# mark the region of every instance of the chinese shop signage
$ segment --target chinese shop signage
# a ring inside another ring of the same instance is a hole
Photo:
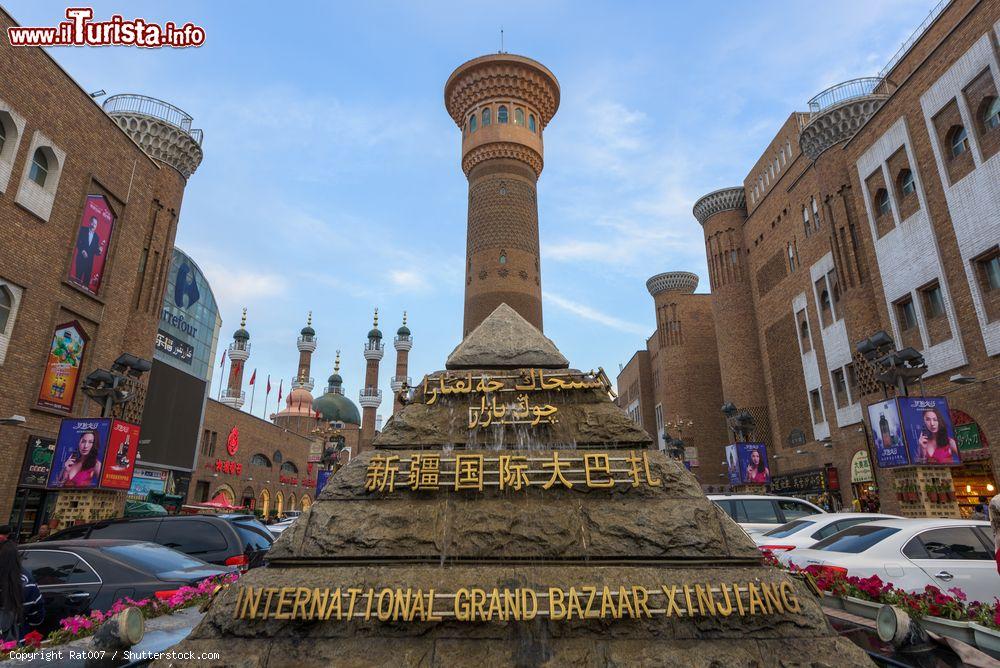
[[[56,439],[32,435],[28,439],[27,450],[25,456],[19,485],[23,487],[45,488],[48,480],[56,447]]]
[[[406,458],[393,455],[374,455],[369,462],[365,480],[365,491],[372,492],[459,490],[482,490],[493,487],[517,491],[534,486],[547,490],[555,486],[567,488],[613,488],[618,485],[659,487],[663,483],[651,473],[647,453],[567,452],[555,451],[537,456],[517,455],[456,454],[447,456],[415,453]]]
[[[217,459],[215,462],[215,471],[231,475],[241,475],[242,471],[242,464],[238,462],[230,460],[223,460]]]
[[[773,477],[771,485],[771,491],[776,494],[780,493],[809,492],[813,492],[826,489],[826,482],[824,478],[824,472],[820,470],[794,474]]]
[[[43,373],[43,377],[36,405],[63,413],[70,414],[72,408],[85,350],[89,339],[77,321],[73,321],[56,326]]]
[[[377,588],[239,587],[233,612],[233,619],[322,621],[435,622],[440,621],[489,622],[527,621],[546,617],[552,621],[595,620],[630,620],[659,617],[695,618],[768,616],[800,613],[801,607],[790,581],[765,582],[677,584],[598,586],[531,588],[460,588],[452,592],[407,588]]]
[[[239,432],[237,427],[233,426],[227,438],[227,451],[230,456],[235,456],[239,448]]]

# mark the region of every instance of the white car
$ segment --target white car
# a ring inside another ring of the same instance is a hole
[[[802,517],[765,532],[753,534],[752,538],[760,549],[769,551],[774,554],[804,547],[811,547],[817,542],[855,525],[878,520],[891,519],[902,519],[897,516],[883,514],[847,513],[824,513]]]
[[[743,495],[708,495],[708,498],[720,507],[750,535],[776,528],[795,519],[809,515],[826,513],[822,509],[804,500],[792,497],[745,494]]]
[[[910,592],[922,591],[928,585],[933,585],[944,591],[957,587],[965,593],[970,601],[992,602],[994,597],[1000,597],[1000,577],[994,556],[993,539],[988,522],[950,519],[898,519],[874,521],[853,526],[823,540],[811,547],[782,552],[775,556],[783,563],[800,567],[819,566],[852,576],[863,577],[878,575],[883,581]]]
[[[284,530],[285,530],[292,526],[299,516],[295,516],[267,526],[267,528],[276,539]]]

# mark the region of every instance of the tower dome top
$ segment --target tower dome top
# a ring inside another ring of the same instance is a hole
[[[693,214],[702,226],[712,216],[718,213],[729,210],[746,210],[745,190],[742,186],[723,188],[709,193],[697,200],[693,207]]]
[[[401,337],[410,336],[411,332],[406,323],[407,321],[407,315],[405,310],[403,316],[403,321],[401,327],[397,331],[397,335]]]
[[[343,380],[339,373],[340,359],[340,352],[338,349],[336,356],[334,372],[329,378],[329,385],[325,394],[313,400],[312,405],[313,410],[319,413],[322,418],[329,422],[341,422],[349,424],[360,424],[360,413],[356,405],[344,395],[342,387]]]
[[[311,325],[312,321],[312,313],[313,312],[309,311],[307,319],[307,324],[300,332],[302,336],[315,336],[316,332]]]
[[[250,333],[245,329],[246,325],[246,318],[247,310],[245,306],[242,311],[241,327],[234,332],[233,337],[235,340],[246,341],[250,339]]]
[[[373,340],[379,340],[382,338],[382,334],[378,327],[378,309],[376,308],[374,312],[373,327],[368,334],[368,339]]]
[[[555,75],[542,64],[528,57],[506,53],[496,53],[473,58],[456,68],[446,82],[444,94],[446,109],[459,127],[463,126],[465,115],[470,108],[486,100],[500,96],[517,98],[533,105],[540,113],[542,126],[547,125],[558,109],[560,100],[560,87]]]

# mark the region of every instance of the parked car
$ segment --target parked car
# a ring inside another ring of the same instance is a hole
[[[195,584],[204,579],[224,574],[233,569],[217,566],[155,543],[124,540],[67,540],[38,542],[18,547],[23,569],[31,573],[43,596],[46,618],[38,629],[43,635],[58,627],[59,620],[73,615],[86,614],[93,610],[108,610],[117,600],[127,597],[138,600],[155,596],[168,597],[182,586]]]
[[[284,531],[293,525],[298,518],[297,516],[277,522],[266,527],[276,539]]]
[[[748,495],[708,495],[708,498],[718,505],[750,535],[770,530],[795,519],[809,515],[826,513],[822,509],[806,501],[792,497],[746,494]]]
[[[965,592],[969,599],[990,602],[1000,595],[1000,578],[994,558],[993,541],[988,521],[941,519],[898,519],[875,521],[850,527],[817,543],[812,547],[783,552],[777,555],[780,562],[804,568],[814,566],[852,576],[865,577],[876,575],[884,581],[911,592],[922,591],[929,584],[944,590],[956,587]]]
[[[288,510],[283,512],[281,517],[282,521],[287,520],[293,519],[298,517],[304,512],[300,510]]]
[[[139,540],[158,543],[210,563],[247,569],[262,565],[264,557],[274,540],[273,535],[253,516],[241,514],[185,515],[144,518],[122,518],[75,526],[53,534],[45,540],[108,539]]]
[[[811,515],[799,518],[763,533],[756,533],[751,536],[759,548],[776,554],[782,552],[804,547],[811,547],[817,542],[855,525],[882,519],[902,519],[897,516],[882,514],[851,513],[826,513]]]

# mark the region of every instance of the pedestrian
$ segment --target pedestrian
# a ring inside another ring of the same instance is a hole
[[[4,641],[18,640],[20,636],[19,631],[19,626],[23,616],[23,593],[22,570],[16,544],[10,538],[12,528],[8,525],[0,525],[0,634]]]
[[[998,574],[1000,571],[1000,493],[992,498],[989,504],[989,513],[994,539],[995,559],[997,563]]]
[[[976,520],[987,520],[986,504],[982,503],[978,503],[974,508],[971,519]]]
[[[19,640],[23,640],[32,627],[39,627],[45,619],[45,610],[43,598],[37,584],[27,570],[22,570],[21,576],[22,588],[23,610],[24,623],[19,634]]]
[[[50,527],[46,524],[42,524],[38,531],[38,533],[27,540],[25,543],[30,543],[43,541],[50,535],[51,531]]]

